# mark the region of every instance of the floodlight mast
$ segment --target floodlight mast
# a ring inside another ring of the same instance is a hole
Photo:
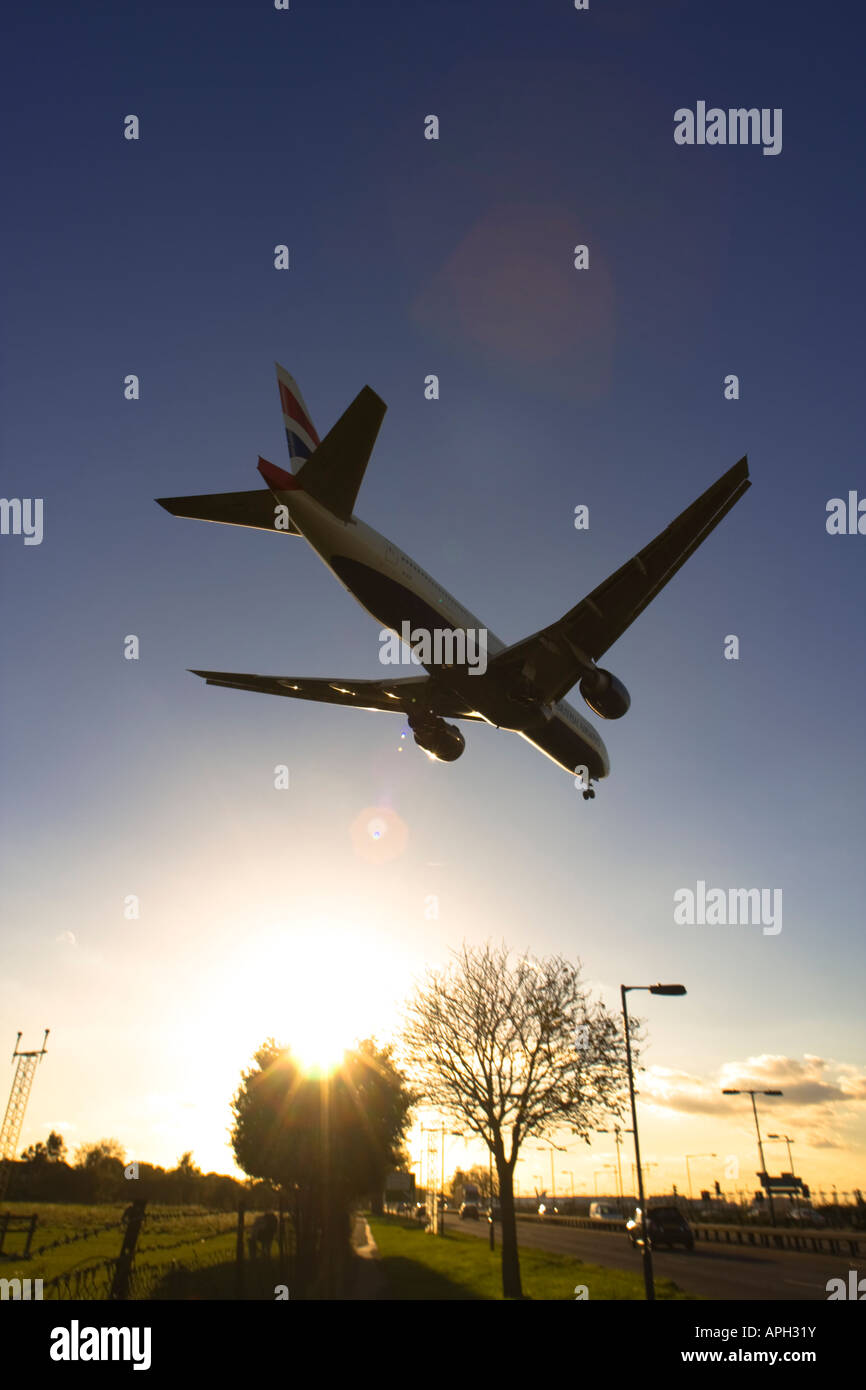
[[[47,1049],[46,1045],[50,1030],[45,1028],[42,1048],[38,1050],[19,1052],[18,1047],[22,1033],[18,1031],[11,1061],[18,1060],[2,1125],[0,1129],[0,1200],[4,1199],[7,1191],[36,1067]]]

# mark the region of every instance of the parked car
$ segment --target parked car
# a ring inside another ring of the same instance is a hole
[[[677,1207],[670,1206],[648,1208],[647,1219],[649,1240],[652,1247],[667,1246],[672,1249],[677,1245],[681,1245],[688,1251],[694,1251],[694,1236],[687,1219]],[[634,1216],[626,1224],[626,1230],[633,1248],[643,1245],[642,1222],[641,1208],[636,1208]]]
[[[596,1202],[591,1203],[589,1209],[589,1219],[594,1221],[605,1222],[614,1221],[621,1222],[623,1218],[622,1214],[616,1206],[609,1202]]]
[[[788,1219],[794,1222],[807,1226],[820,1227],[826,1225],[825,1218],[819,1213],[810,1207],[800,1207],[791,1210],[788,1214]]]
[[[477,1204],[473,1202],[465,1202],[460,1205],[459,1216],[461,1220],[470,1219],[479,1220],[479,1212]]]

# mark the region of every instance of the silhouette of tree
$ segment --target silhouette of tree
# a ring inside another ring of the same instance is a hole
[[[61,1134],[51,1130],[46,1143],[46,1154],[48,1161],[55,1162],[65,1162],[67,1154],[67,1147]]]
[[[580,982],[580,968],[559,957],[537,961],[524,954],[512,965],[509,949],[488,944],[474,949],[464,945],[446,971],[429,970],[409,1006],[404,1040],[411,1077],[417,1078],[425,1100],[482,1138],[493,1154],[500,1193],[503,1294],[508,1298],[522,1298],[513,1188],[514,1169],[523,1143],[566,1127],[585,1139],[607,1114],[621,1115],[625,1098],[625,1047],[619,1020],[599,1002],[592,1002]]]
[[[383,1190],[386,1174],[396,1166],[413,1098],[392,1058],[391,1049],[368,1039],[346,1054],[334,1073],[321,1077],[305,1074],[293,1054],[270,1039],[254,1054],[255,1067],[242,1074],[242,1083],[231,1104],[235,1118],[231,1139],[238,1165],[249,1175],[271,1181],[293,1197],[293,1215],[302,1277],[309,1279],[316,1268],[332,1294],[341,1259],[348,1251],[349,1217],[353,1204],[364,1196]]]
[[[61,1135],[51,1131],[45,1144],[40,1141],[30,1146],[20,1155],[23,1161],[37,1164],[66,1161],[66,1146]]]
[[[451,1179],[450,1188],[451,1194],[455,1199],[459,1197],[461,1201],[466,1200],[462,1195],[464,1187],[468,1184],[476,1187],[484,1200],[489,1200],[490,1194],[490,1176],[488,1167],[481,1165],[474,1165],[465,1170],[456,1169]],[[498,1194],[495,1176],[493,1183],[495,1197]]]
[[[90,1144],[81,1145],[75,1152],[75,1167],[83,1172],[83,1190],[86,1199],[100,1201],[115,1197],[122,1191],[123,1173],[125,1162],[125,1149],[116,1139],[110,1138]]]
[[[120,1163],[121,1167],[125,1162],[125,1151],[122,1145],[116,1139],[110,1138],[90,1144],[83,1144],[76,1150],[75,1159],[75,1166],[88,1169],[97,1168],[109,1162]]]

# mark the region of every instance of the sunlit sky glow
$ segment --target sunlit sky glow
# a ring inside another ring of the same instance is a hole
[[[685,999],[633,997],[650,1030],[640,1090],[643,1147],[654,1185],[685,1184],[685,1153],[736,1155],[751,1191],[757,1162],[748,1098],[722,1098],[722,1085],[776,1085],[785,1095],[760,1107],[764,1129],[794,1136],[797,1168],[817,1188],[864,1186],[866,1071],[863,1031],[863,570],[866,539],[825,534],[826,500],[862,487],[862,158],[852,110],[862,79],[858,50],[824,20],[818,59],[812,5],[708,7],[638,0],[577,14],[566,5],[444,1],[427,14],[403,4],[292,7],[74,7],[52,13],[21,12],[7,97],[17,116],[7,152],[6,299],[1,410],[5,495],[46,499],[42,546],[2,536],[0,751],[4,765],[0,1046],[36,1046],[51,1027],[19,1148],[59,1128],[70,1146],[114,1135],[132,1157],[171,1165],[188,1148],[202,1168],[232,1171],[229,1101],[257,1046],[272,1035],[321,1066],[361,1036],[392,1037],[413,982],[467,938],[582,959],[586,981],[614,1008],[620,982],[683,981]],[[295,373],[321,435],[367,382],[390,406],[356,509],[508,642],[559,617],[748,450],[754,488],[606,659],[633,694],[628,718],[603,730],[613,773],[587,804],[567,777],[520,739],[467,723],[467,752],[452,766],[428,761],[394,717],[204,687],[187,667],[348,679],[380,676],[378,630],[301,541],[168,517],[154,497],[258,487],[257,454],[286,464],[272,361]],[[701,98],[784,109],[784,150],[676,148],[672,112]],[[784,930],[675,925],[673,893],[697,883],[783,889]],[[589,1193],[614,1144],[602,1134],[554,1162]],[[551,1166],[532,1146],[517,1174],[524,1192]],[[445,1168],[487,1158],[451,1139]],[[591,245],[591,270],[582,281],[570,259],[575,242]],[[141,115],[139,144],[122,140],[122,116]],[[141,375],[141,401],[122,400],[125,373]],[[725,634],[741,635],[740,662],[721,659]],[[273,246],[287,242],[292,270],[273,271]],[[722,378],[740,374],[741,400],[723,401]],[[423,141],[423,117],[440,114],[440,142]],[[423,378],[438,372],[442,399],[424,401]],[[574,531],[576,504],[590,505],[590,531]],[[140,660],[122,659],[128,633],[140,636]],[[141,900],[138,921],[122,915],[128,894]],[[696,1185],[723,1174],[698,1160]],[[273,787],[278,764],[290,769],[288,790]]]

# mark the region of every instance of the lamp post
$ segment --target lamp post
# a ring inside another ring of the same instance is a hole
[[[787,1135],[769,1134],[766,1137],[771,1140],[785,1142],[787,1147],[790,1175],[794,1178],[794,1167],[791,1146],[795,1140]],[[795,1193],[793,1199],[795,1211],[799,1211],[798,1195]]]
[[[693,1201],[693,1192],[689,1164],[691,1159],[711,1157],[715,1159],[718,1155],[715,1153],[705,1153],[703,1154],[686,1154],[685,1159],[687,1171],[687,1182],[689,1193],[689,1200]]]
[[[554,1160],[553,1156],[554,1152],[554,1146],[551,1144],[549,1151],[550,1155],[551,1169],[551,1201],[555,1203],[556,1194],[555,1189]],[[537,1152],[545,1152],[544,1147],[537,1147]]]
[[[446,1131],[444,1122],[441,1127],[441,1177],[438,1222],[438,1234],[445,1236],[445,1201],[444,1188],[445,1166],[445,1136],[466,1139],[464,1132],[454,1131]]]
[[[492,1164],[493,1156],[493,1150],[489,1149],[489,1247],[492,1252],[495,1248],[495,1234],[494,1211],[493,1184],[493,1168]]]
[[[789,1171],[793,1176],[794,1170],[791,1146],[795,1140],[787,1135],[773,1134],[768,1134],[766,1139],[785,1142],[787,1147],[789,1163]]]
[[[410,1160],[410,1170],[418,1169],[418,1175],[416,1187],[416,1193],[413,1193],[414,1196],[421,1187],[421,1159]]]
[[[655,1300],[651,1251],[649,1241],[649,1231],[643,1187],[640,1155],[635,1093],[626,994],[633,990],[645,990],[653,994],[684,996],[687,990],[680,984],[657,984],[652,986],[629,986],[621,985],[621,996],[627,1059],[628,1078],[637,1171],[639,1196],[641,1212],[643,1265],[646,1299],[651,1302]]]
[[[726,1088],[722,1090],[722,1094],[729,1095],[750,1094],[757,1133],[761,1171],[761,1175],[767,1178],[769,1184],[769,1175],[767,1174],[755,1100],[757,1094],[776,1097],[784,1095],[781,1090],[773,1089],[745,1089]],[[772,1196],[772,1189],[768,1184],[767,1191],[771,1222],[774,1228],[777,1224],[776,1217]]]
[[[621,1155],[622,1135],[625,1133],[632,1133],[632,1129],[625,1129],[617,1124],[611,1129],[597,1129],[596,1133],[613,1133],[615,1137],[617,1164],[619,1187],[619,1194],[621,1209],[624,1202],[624,1190],[623,1185]]]
[[[594,1185],[595,1195],[598,1195],[597,1186],[597,1180],[599,1175],[607,1171],[611,1171],[616,1172],[616,1168],[614,1164],[607,1164],[594,1171]]]
[[[542,1174],[538,1173],[533,1173],[533,1180],[537,1182],[537,1185],[535,1190],[537,1198],[540,1195],[541,1191],[541,1184],[543,1180]]]

